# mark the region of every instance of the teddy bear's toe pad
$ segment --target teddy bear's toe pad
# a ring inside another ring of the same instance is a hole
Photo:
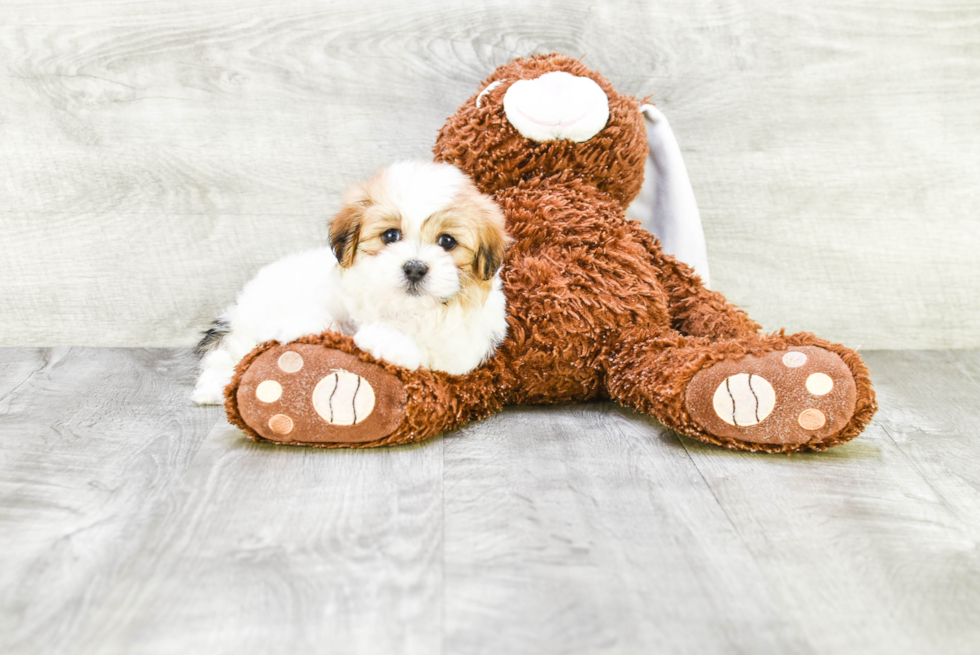
[[[688,412],[701,427],[711,435],[754,443],[777,444],[800,444],[821,440],[841,430],[854,415],[856,399],[856,386],[849,369],[836,354],[815,346],[804,346],[733,360],[721,361],[697,373],[688,386],[685,402]]]
[[[389,435],[398,427],[405,415],[406,393],[399,380],[376,365],[367,363],[350,354],[338,350],[306,344],[291,344],[271,348],[257,357],[243,376],[237,391],[238,410],[245,423],[266,439],[284,443],[363,443],[377,440]]]

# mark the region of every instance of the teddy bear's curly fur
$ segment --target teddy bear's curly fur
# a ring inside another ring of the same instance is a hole
[[[349,337],[328,332],[285,345],[264,343],[243,360],[226,392],[228,417],[254,439],[328,447],[366,447],[416,442],[492,414],[509,404],[541,404],[609,400],[653,416],[667,426],[690,437],[734,449],[788,452],[825,449],[859,435],[877,409],[867,367],[854,351],[808,334],[763,334],[756,323],[717,292],[707,289],[689,267],[662,252],[656,239],[623,214],[641,186],[647,147],[639,101],[616,92],[606,79],[572,58],[554,54],[518,59],[497,69],[480,88],[500,82],[478,100],[474,93],[443,126],[434,149],[435,159],[457,165],[502,207],[513,242],[501,271],[508,302],[509,334],[493,358],[466,376],[454,376],[430,370],[409,371],[378,360],[356,348]],[[604,128],[588,141],[531,141],[512,127],[503,108],[503,96],[514,81],[535,78],[557,70],[596,81],[609,98],[609,119]],[[318,380],[338,369],[351,371],[378,391],[376,423],[348,427],[328,424],[308,401]],[[309,375],[291,378],[275,367],[279,357],[291,348],[304,356]],[[256,384],[273,377],[285,388],[280,404],[271,407],[255,400]],[[290,416],[287,433],[269,427],[273,416]],[[754,402],[754,419],[735,417],[737,406]]]

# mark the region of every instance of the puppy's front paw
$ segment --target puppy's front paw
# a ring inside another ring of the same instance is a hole
[[[382,323],[371,323],[359,329],[353,338],[357,346],[375,357],[410,370],[416,370],[425,363],[423,353],[411,337]]]
[[[198,383],[193,392],[190,400],[197,405],[220,405],[224,403],[224,388],[223,386]]]
[[[226,350],[218,349],[207,354],[201,362],[201,372],[197,381],[191,397],[192,402],[198,405],[220,405],[225,403],[224,389],[231,380],[237,362]]]

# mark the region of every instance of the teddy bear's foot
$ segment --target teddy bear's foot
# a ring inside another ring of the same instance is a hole
[[[685,404],[688,412],[695,422],[710,435],[744,442],[774,445],[798,445],[822,442],[843,429],[855,414],[857,394],[856,384],[849,368],[837,354],[816,346],[799,346],[758,355],[749,355],[739,359],[724,360],[698,372],[687,387]]]
[[[243,422],[264,439],[282,443],[305,444],[357,444],[376,441],[393,433],[403,421],[406,410],[406,392],[401,382],[382,368],[336,349],[300,343],[269,348],[256,357],[242,377],[236,392],[237,408]]]

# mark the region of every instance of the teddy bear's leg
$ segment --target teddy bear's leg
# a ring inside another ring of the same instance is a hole
[[[860,433],[877,409],[866,365],[855,352],[806,333],[791,335],[751,335],[741,339],[718,342],[671,332],[654,337],[630,341],[612,360],[608,371],[607,388],[611,397],[626,406],[653,415],[670,428],[697,439],[736,449],[793,452],[800,450],[820,450],[850,440]]]
[[[716,341],[738,339],[757,334],[761,328],[745,311],[732,304],[721,294],[707,288],[691,268],[673,258],[659,255],[655,262],[663,277],[673,328],[683,335],[709,338]],[[655,246],[651,245],[651,251],[656,252]]]
[[[327,332],[283,345],[273,341],[260,345],[239,363],[234,378],[225,391],[227,413],[230,421],[240,427],[253,439],[287,444],[326,447],[365,447],[398,444],[419,441],[500,410],[501,405],[489,374],[481,368],[463,377],[427,370],[408,370],[375,359],[357,348],[349,337]]]

